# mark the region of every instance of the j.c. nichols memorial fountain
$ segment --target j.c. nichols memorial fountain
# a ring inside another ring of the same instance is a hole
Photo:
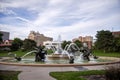
[[[4,64],[17,65],[30,65],[39,66],[37,65],[42,66],[40,65],[45,66],[59,66],[57,65],[62,66],[74,66],[78,65],[76,66],[83,65],[100,65],[107,64],[116,63],[120,62],[118,58],[104,57],[100,57],[102,56],[96,57],[98,56],[93,55],[92,51],[90,49],[89,50],[87,46],[83,44],[83,47],[80,48],[74,43],[67,44],[63,50],[61,46],[61,42],[62,41],[58,40],[57,47],[56,47],[52,45],[49,47],[52,49],[53,53],[51,54],[47,54],[47,50],[41,46],[34,48],[34,50],[33,50],[29,52],[28,52],[22,56],[20,57],[18,57],[15,53],[11,53],[11,52],[7,54],[11,57],[1,57],[0,60],[0,64]]]
[[[53,54],[51,55],[47,55],[47,52],[44,48],[40,46],[36,48],[34,48],[36,49],[27,53],[21,57],[17,57],[15,53],[14,56],[14,58],[18,61],[22,61],[23,58],[28,55],[33,53],[35,54],[34,61],[37,62],[46,62],[50,60],[51,59],[55,60],[54,61],[58,59],[62,59],[65,60],[63,59],[67,60],[67,62],[71,64],[75,62],[76,61],[78,62],[82,60],[83,61],[91,61],[89,60],[93,59],[91,60],[99,58],[97,57],[93,55],[92,56],[92,52],[89,48],[88,50],[88,47],[84,46],[81,48],[80,48],[74,43],[67,44],[63,50],[61,47],[61,45],[60,40],[57,45],[57,47],[53,47],[51,44],[51,49],[53,50]],[[9,53],[10,56],[12,53]]]

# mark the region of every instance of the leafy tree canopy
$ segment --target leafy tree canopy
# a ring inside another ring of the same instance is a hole
[[[97,31],[96,37],[97,39],[95,45],[96,48],[104,51],[104,52],[108,52],[111,51],[114,43],[114,38],[111,32],[107,30],[106,31],[102,30],[101,31]]]
[[[19,38],[15,38],[12,43],[11,50],[15,51],[19,49],[20,49],[23,44],[23,41]]]
[[[23,49],[26,50],[30,50],[34,49],[35,46],[36,48],[36,42],[32,40],[28,39],[25,39],[23,42]]]
[[[62,45],[62,49],[64,49],[66,45],[71,43],[71,41],[63,41]]]
[[[0,43],[1,43],[3,39],[2,38],[3,35],[0,31]]]
[[[74,43],[80,48],[82,47],[82,42],[78,40],[77,39]]]

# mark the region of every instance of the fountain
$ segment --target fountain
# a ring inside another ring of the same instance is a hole
[[[93,63],[97,64],[101,64],[99,62],[99,60],[103,60],[99,58],[91,54],[93,53],[86,47],[79,48],[75,43],[70,43],[68,46],[67,44],[63,50],[62,48],[61,47],[57,47],[55,50],[53,54],[51,55],[47,55],[46,49],[45,51],[44,49],[40,47],[38,48],[34,48],[36,49],[27,53],[21,57],[17,57],[16,54],[10,53],[8,54],[11,55],[14,57],[14,61],[13,59],[9,59],[9,60],[7,58],[8,63],[10,61],[11,62],[15,62],[19,64],[28,63],[25,65],[29,64],[33,65],[34,63],[34,65],[38,64],[43,65],[43,64],[47,65],[52,64],[56,65],[57,63],[57,65],[60,64],[69,65],[67,64],[71,65],[75,65],[86,64],[84,65],[92,63],[95,64]],[[35,54],[34,58],[33,56],[31,57],[28,56],[28,55],[31,54]],[[61,48],[61,52],[60,50],[60,53],[58,53],[59,51],[59,49],[56,49],[59,48]],[[111,61],[109,60],[104,60],[105,61]],[[7,60],[2,60],[5,61]]]
[[[31,51],[27,53],[21,57],[17,57],[16,54],[10,53],[7,54],[9,55],[13,55],[13,56],[17,61],[21,61],[24,57],[30,54],[35,53],[35,62],[39,62],[40,61],[44,62],[46,57],[44,56],[47,54],[46,50],[45,50],[40,46],[37,48],[35,48],[36,50]]]
[[[51,59],[56,59],[54,60],[61,59],[65,59],[69,61],[68,63],[72,64],[73,63],[76,61],[78,61],[85,60],[90,61],[90,56],[93,56],[94,60],[95,59],[99,58],[92,55],[90,50],[89,50],[85,44],[84,45],[81,49],[74,43],[67,44],[64,49],[62,49],[61,44],[61,36],[59,36],[58,39],[57,43],[57,47],[51,45],[51,49],[54,51],[52,55],[48,55],[47,54],[46,50],[44,50],[40,45],[38,48],[34,48],[36,49],[27,53],[21,57],[17,57],[14,53],[14,58],[18,61],[20,61],[26,56],[33,53],[35,54],[35,62],[45,62],[50,60]],[[46,56],[44,55],[47,55],[47,61],[46,59]]]
[[[95,59],[99,58],[91,54],[90,48],[89,50],[87,47],[88,46],[84,44],[82,48],[81,49],[74,43],[67,44],[63,50],[61,47],[61,39],[59,35],[58,39],[58,43],[56,48],[52,48],[54,47],[51,45],[51,49],[55,52],[53,54],[48,56],[48,58],[65,58],[69,59],[69,63],[72,64],[70,63],[74,63],[74,59],[75,61],[77,56],[79,60],[85,60],[90,61],[90,58],[88,57],[93,56],[91,57]]]
[[[1,57],[0,62],[1,63],[2,63],[6,64],[6,62],[8,62],[7,64],[11,63],[9,64],[12,64],[12,62],[14,66],[14,63],[19,65],[37,65],[35,66],[39,65],[48,66],[46,65],[55,66],[66,66],[64,65],[68,66],[85,65],[89,65],[93,64],[94,65],[107,64],[111,61],[109,57],[109,59],[105,57],[106,58],[102,57],[103,58],[99,57],[99,58],[93,55],[91,50],[86,47],[88,46],[84,45],[82,45],[84,46],[80,48],[74,43],[67,44],[63,50],[61,47],[61,41],[59,36],[57,47],[56,47],[52,45],[51,44],[51,48],[53,52],[53,54],[49,55],[47,55],[46,49],[45,51],[42,47],[38,47],[34,49],[36,50],[33,50],[20,57],[19,58],[16,54],[10,53],[7,54],[13,56],[13,58],[11,57],[8,58],[10,59],[2,59]],[[119,63],[119,60],[114,58],[117,61],[112,63]],[[35,54],[35,56],[27,56],[31,54]]]

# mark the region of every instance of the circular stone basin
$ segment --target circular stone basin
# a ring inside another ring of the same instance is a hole
[[[49,57],[48,58],[49,54],[46,58],[45,62],[35,62],[35,58],[33,57],[26,57],[21,60],[23,61],[17,61],[13,58],[9,57],[4,57],[0,58],[0,64],[8,64],[13,65],[28,66],[45,66],[49,67],[47,66],[51,67],[49,66],[53,67],[57,67],[58,65],[58,67],[63,66],[83,66],[98,65],[102,65],[109,64],[120,63],[120,59],[119,58],[111,57],[100,57],[97,59],[90,58],[90,61],[87,61],[79,59],[79,57],[76,57],[73,64],[69,64],[69,59],[68,58],[64,58],[64,57],[59,58],[53,57],[55,58]]]

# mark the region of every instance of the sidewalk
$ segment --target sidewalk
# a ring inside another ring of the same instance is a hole
[[[38,67],[24,66],[18,66],[4,65],[0,64],[0,70],[9,70],[18,71],[22,71],[18,76],[19,80],[56,80],[50,76],[49,73],[49,72],[58,71],[76,71],[91,70],[100,69],[104,69],[104,66],[84,66],[80,67],[82,66],[78,67]]]

